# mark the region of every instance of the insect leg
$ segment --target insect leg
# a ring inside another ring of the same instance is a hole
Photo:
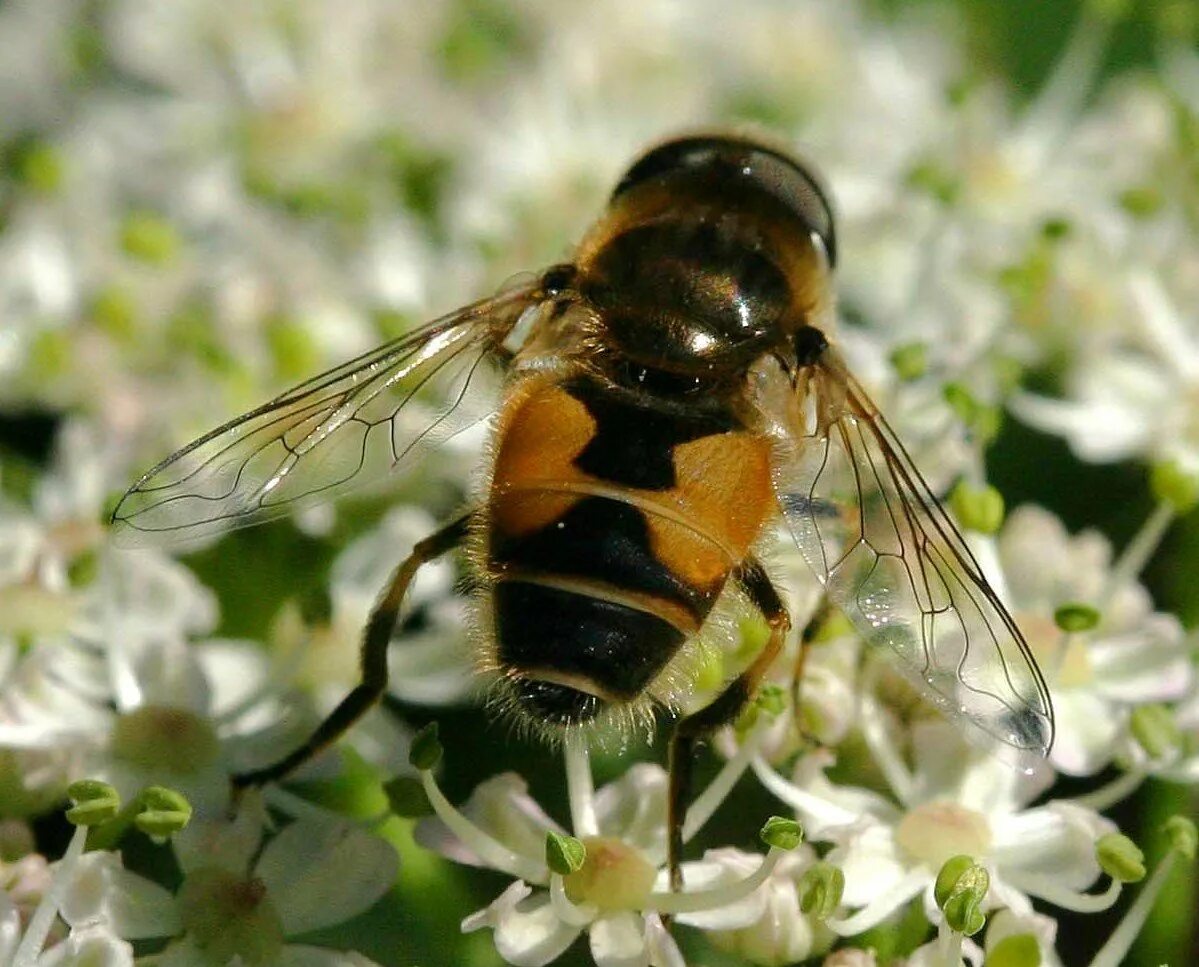
[[[811,617],[804,627],[800,637],[791,682],[793,725],[801,742],[811,741],[812,737],[803,727],[800,716],[802,705],[802,688],[804,674],[812,643],[829,616],[830,606],[827,594],[822,594],[820,601]]]
[[[740,566],[734,576],[751,601],[763,614],[771,629],[769,640],[753,662],[739,675],[708,705],[677,722],[672,738],[669,756],[668,844],[671,887],[676,892],[682,890],[681,857],[683,824],[689,799],[695,743],[717,729],[732,722],[752,696],[781,649],[791,625],[789,614],[760,562],[751,557]]]
[[[374,606],[364,631],[360,651],[361,680],[320,725],[303,745],[282,759],[266,767],[233,776],[235,788],[258,786],[283,777],[333,743],[345,732],[380,698],[387,684],[387,650],[398,620],[400,607],[407,589],[420,567],[459,545],[467,535],[472,514],[468,513],[416,544],[411,553],[395,570],[386,589]]]

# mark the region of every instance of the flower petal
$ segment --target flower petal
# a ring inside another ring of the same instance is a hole
[[[60,915],[72,928],[95,922],[105,923],[119,936],[128,939],[167,937],[178,933],[182,926],[173,895],[163,887],[124,868],[118,853],[95,851],[82,856],[60,899]]]
[[[496,948],[504,960],[519,967],[540,967],[551,962],[567,949],[579,934],[579,928],[570,926],[559,919],[553,909],[548,893],[539,890],[534,896],[529,886],[522,881],[515,881],[487,907],[466,918],[462,924],[463,933],[487,927],[493,928]]]
[[[398,859],[393,848],[385,841],[349,823],[300,820],[289,825],[270,841],[253,871],[266,885],[287,936],[312,931],[348,920],[374,904],[396,882]]]
[[[643,918],[630,912],[619,912],[600,917],[590,926],[590,942],[591,952],[597,967],[648,967],[649,962],[645,939]]]

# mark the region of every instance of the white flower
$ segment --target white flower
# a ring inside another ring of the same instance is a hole
[[[394,884],[398,862],[390,844],[350,824],[330,818],[296,820],[274,835],[263,849],[264,814],[259,798],[250,793],[234,821],[196,820],[172,840],[184,879],[176,894],[124,868],[117,854],[99,851],[82,855],[65,886],[60,908],[61,917],[75,929],[86,924],[100,924],[125,939],[173,938],[157,963],[178,967],[221,967],[237,956],[266,967],[326,967],[373,964],[361,955],[287,943],[287,938],[341,923],[368,909]]]
[[[1157,461],[1174,461],[1194,476],[1199,469],[1199,315],[1190,315],[1184,305],[1175,302],[1160,276],[1141,266],[1127,273],[1122,300],[1127,307],[1119,329],[1088,340],[1083,339],[1067,373],[1063,397],[1055,398],[1025,392],[1012,399],[1012,410],[1029,424],[1064,437],[1083,460],[1108,461],[1133,458]]]
[[[813,856],[805,848],[797,864],[778,872],[785,853],[773,847],[765,859],[733,851],[710,852],[700,862],[682,864],[687,891],[670,893],[665,861],[667,775],[657,765],[639,764],[592,796],[586,755],[572,738],[567,745],[568,780],[575,826],[587,853],[582,867],[567,876],[549,871],[545,857],[547,833],[561,831],[528,795],[523,779],[509,773],[481,783],[459,814],[446,802],[428,772],[421,774],[438,819],[422,821],[417,828],[418,841],[460,862],[497,868],[517,878],[492,904],[463,920],[463,931],[492,927],[497,950],[507,962],[525,967],[539,967],[554,960],[585,930],[593,956],[600,967],[678,967],[682,956],[661,923],[660,915],[671,914],[680,922],[717,933],[724,944],[759,953],[767,965],[787,950],[810,950],[817,944],[812,927],[798,910],[794,878]],[[797,922],[781,930],[774,918],[781,907]]]
[[[1030,894],[1065,906],[1101,876],[1095,853],[1096,840],[1115,826],[1091,810],[1061,800],[1030,808],[1053,780],[1048,767],[1026,775],[965,745],[948,722],[918,722],[912,729],[915,769],[909,772],[892,746],[881,710],[872,704],[864,714],[876,717],[863,727],[898,802],[861,788],[833,785],[822,774],[827,761],[814,754],[799,761],[793,781],[787,782],[759,759],[754,768],[769,789],[797,810],[812,838],[836,844],[826,858],[843,869],[846,880],[843,902],[856,912],[829,925],[844,935],[857,934],[884,920],[914,897],[923,896],[925,912],[934,923],[941,919],[931,889],[943,862],[960,853],[974,857],[992,876],[986,905],[1009,908],[1022,915],[1031,911]]]
[[[1090,775],[1108,764],[1127,739],[1129,712],[1141,703],[1173,701],[1188,692],[1194,673],[1183,631],[1175,616],[1154,611],[1147,591],[1136,581],[1118,579],[1113,568],[1110,544],[1100,534],[1087,531],[1071,537],[1054,514],[1039,508],[1024,505],[1010,514],[997,540],[998,571],[1006,590],[1006,600],[1047,678],[1053,697],[1057,730],[1050,760],[1058,769],[1072,775]],[[1092,630],[1067,635],[1054,624],[1055,610],[1071,603],[1095,606],[1101,620]]]
[[[160,557],[127,555],[104,562],[77,620],[78,638],[46,637],[13,665],[0,705],[0,746],[48,756],[59,782],[72,778],[101,778],[112,783],[125,798],[132,798],[147,784],[164,784],[181,790],[201,815],[222,810],[228,800],[230,776],[281,755],[302,738],[286,719],[264,650],[252,642],[221,639],[190,641],[188,633],[215,620],[209,593],[182,566]]]

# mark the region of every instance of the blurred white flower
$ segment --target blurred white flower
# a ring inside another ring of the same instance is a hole
[[[220,811],[228,801],[230,776],[284,753],[299,737],[291,728],[265,652],[253,642],[221,639],[190,640],[216,622],[212,596],[184,567],[160,556],[143,554],[105,556],[81,606],[70,635],[43,635],[12,664],[0,704],[0,746],[45,757],[57,766],[52,773],[57,783],[83,777],[106,779],[129,799],[148,783],[167,784],[185,793],[199,814]]]
[[[1101,339],[1083,342],[1068,372],[1063,397],[1055,398],[1024,392],[1012,398],[1013,411],[1022,419],[1038,428],[1064,436],[1079,457],[1097,462],[1132,458],[1176,462],[1191,475],[1199,475],[1199,314],[1189,317],[1185,308],[1175,304],[1160,278],[1146,269],[1136,269],[1127,276],[1127,311],[1124,328]]]
[[[1006,600],[1036,657],[1053,696],[1057,730],[1050,759],[1056,768],[1070,775],[1091,775],[1108,764],[1127,739],[1130,710],[1145,703],[1175,701],[1188,692],[1195,674],[1183,628],[1173,615],[1155,611],[1148,593],[1137,581],[1116,579],[1110,543],[1101,535],[1090,531],[1071,536],[1054,514],[1034,506],[1022,506],[1009,515],[995,545],[999,568],[987,570],[1002,578]],[[1054,621],[1057,608],[1080,604],[1096,608],[1099,620],[1092,630],[1064,633]]]

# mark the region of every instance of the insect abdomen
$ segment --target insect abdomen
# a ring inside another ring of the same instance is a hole
[[[500,426],[490,505],[487,564],[494,581],[495,636],[499,668],[519,684],[516,695],[536,715],[563,723],[591,716],[604,703],[634,700],[673,657],[687,636],[699,628],[719,596],[731,570],[743,559],[772,507],[767,446],[725,415],[671,413],[583,378],[560,384],[541,382],[519,386],[508,403]]]

